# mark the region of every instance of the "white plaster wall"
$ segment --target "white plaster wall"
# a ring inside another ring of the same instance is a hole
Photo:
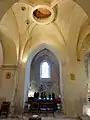
[[[86,97],[87,83],[86,85],[87,80],[85,71],[85,67],[83,63],[81,62],[82,63],[77,63],[77,66],[73,61],[73,65],[71,66],[69,65],[64,65],[66,66],[62,67],[63,71],[63,90],[64,94],[63,92],[64,96],[63,95],[64,103],[64,107],[65,107],[64,111],[67,116],[78,116],[76,115],[82,114],[82,109],[83,105],[86,101]],[[70,75],[70,73],[75,73],[75,80],[71,80]],[[74,68],[73,69],[71,72],[70,68],[72,67]],[[76,66],[77,67],[73,67],[75,64]]]
[[[24,48],[23,52],[22,61],[23,62],[23,59],[25,59],[27,63],[23,63],[20,66],[20,70],[18,72],[18,79],[17,77],[18,83],[16,96],[15,102],[18,107],[19,111],[23,106],[23,104],[27,98],[27,91],[29,86],[30,74],[30,68],[31,62],[34,56],[37,52],[45,47],[53,52],[56,56],[58,60],[61,71],[61,79],[60,83],[62,83],[62,93],[61,93],[63,97],[63,105],[64,113],[68,116],[75,116],[82,113],[82,106],[84,102],[86,90],[86,84],[85,84],[87,80],[85,70],[83,59],[80,63],[77,63],[76,58],[76,45],[80,28],[86,16],[86,15],[83,10],[79,7],[75,7],[73,13],[69,12],[70,11],[74,9],[72,2],[69,11],[66,9],[62,9],[61,14],[59,14],[63,16],[57,16],[60,17],[61,22],[59,20],[56,26],[55,23],[50,24],[46,26],[36,26],[32,33],[28,34],[30,38],[27,43],[25,38],[27,33],[25,30],[26,30],[26,26],[23,26],[25,34],[20,34],[20,46],[20,50],[22,50],[21,48]],[[16,49],[17,46],[13,45],[12,41],[17,39],[19,42],[18,37],[18,32],[16,35],[12,29],[13,29],[17,30],[15,26],[12,24],[12,26],[8,26],[11,28],[9,30],[13,32],[13,34],[11,34],[15,37],[12,39],[12,37],[7,37],[9,32],[6,34],[1,35],[4,52],[4,64],[16,64],[17,62]],[[6,94],[1,94],[1,97],[5,97],[9,100],[11,101],[12,97],[12,93],[14,84],[13,78],[15,80],[13,77],[11,80],[9,85],[9,83],[7,79],[6,81],[5,75],[7,71],[5,70],[1,72],[2,74],[2,78],[1,93],[5,93]],[[9,6],[12,1],[9,0],[9,2],[5,4],[1,0],[0,5],[0,10],[1,8],[0,15],[0,19],[3,14],[4,14],[6,9],[8,9]],[[7,25],[8,23],[10,23],[9,18],[11,19],[13,17],[14,19],[14,15],[8,17],[8,15],[7,14],[8,20],[9,22],[7,22],[7,17],[3,23],[8,27]],[[71,72],[75,73],[75,79],[74,81],[70,80],[70,73],[73,73]],[[67,11],[67,17],[62,14],[66,11]],[[64,5],[69,7],[69,3]],[[70,20],[70,22],[68,18],[72,18]],[[14,21],[12,19],[12,23],[16,21]],[[13,74],[13,70],[9,70],[12,72]],[[59,23],[63,23],[61,24],[59,26]],[[71,13],[71,17],[69,17],[70,15]],[[7,24],[5,24],[4,22],[6,22]],[[26,25],[25,23],[24,21],[24,25]],[[20,22],[20,21],[21,20],[17,21]],[[19,43],[18,42],[14,42],[17,43]],[[21,25],[22,21],[20,24]]]
[[[73,66],[70,65],[70,63],[65,63],[60,65],[62,65],[61,70],[62,68],[62,85],[63,89],[62,93],[63,97],[63,104],[64,114],[68,116],[72,116],[76,117],[77,115],[82,114],[82,107],[86,100],[86,96],[87,84],[86,85],[87,80],[85,71],[85,67],[83,61],[81,63],[77,63],[73,62]],[[26,95],[27,88],[25,88],[25,85],[26,85],[28,88],[30,77],[29,69],[27,70],[26,75],[24,73],[25,68],[22,68],[21,66],[21,71],[24,71],[23,73],[21,72],[20,76],[22,77],[19,80],[19,84],[17,84],[21,87],[18,88],[19,93],[18,91],[17,102],[19,106],[23,106],[24,99],[27,99],[27,93]],[[71,72],[75,73],[75,80],[71,80],[70,77],[70,73],[73,73]],[[25,81],[25,77],[27,75],[26,80],[27,81]],[[30,64],[28,65],[30,66]],[[24,82],[25,84],[24,86]],[[28,67],[29,68],[31,67]],[[74,69],[71,69],[72,68]]]
[[[1,85],[0,90],[0,98],[5,98],[6,100],[11,102],[12,100],[13,93],[14,85],[15,82],[14,79],[15,76],[14,75],[15,70],[9,70],[11,69],[5,70],[1,69],[2,77],[0,84],[1,83],[0,87]],[[9,80],[8,78],[7,80],[6,75],[9,71],[11,74],[11,76]]]
[[[79,63],[78,63],[75,61],[72,62],[72,64],[70,64],[70,61],[69,61],[63,60],[65,61],[61,61],[61,65],[62,79],[62,84],[63,92],[62,90],[63,100],[63,105],[64,113],[68,116],[77,116],[77,115],[82,113],[82,106],[84,103],[86,95],[85,96],[86,90],[86,84],[87,80],[85,70],[84,62],[82,61]],[[32,59],[36,53],[40,50],[40,47],[34,51],[35,53],[30,54],[29,58],[27,64],[22,63],[19,70],[18,74],[19,78],[18,84],[18,88],[16,96],[16,104],[18,107],[19,111],[22,110],[23,104],[27,98],[27,93],[26,91],[28,90],[30,77],[30,66]],[[1,93],[5,93],[0,96],[2,97],[6,97],[8,101],[9,99],[11,102],[12,97],[12,93],[14,85],[14,78],[11,79],[10,82],[5,78],[5,73],[6,75],[7,70],[4,70],[2,73],[2,82],[1,89],[2,87]],[[71,72],[75,73],[75,80],[70,80],[70,73],[73,73]],[[60,55],[57,56],[58,60],[61,60]],[[15,72],[11,70],[9,70],[12,72]],[[41,47],[42,50],[43,47]],[[49,47],[48,50],[50,47],[49,45]],[[26,86],[28,87],[25,87]]]

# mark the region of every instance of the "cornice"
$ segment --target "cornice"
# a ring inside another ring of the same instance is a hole
[[[9,70],[15,70],[19,68],[20,67],[16,65],[4,64],[5,65],[1,65],[0,68],[0,69]]]

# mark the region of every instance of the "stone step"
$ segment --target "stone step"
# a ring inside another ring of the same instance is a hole
[[[90,120],[90,116],[84,115],[83,115],[79,117],[80,119],[81,120]]]

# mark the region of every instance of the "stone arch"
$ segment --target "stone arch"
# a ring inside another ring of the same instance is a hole
[[[42,45],[37,45],[39,46],[35,48],[37,49],[33,49],[33,50],[29,55],[26,65],[26,71],[25,80],[24,93],[24,103],[27,99],[28,94],[27,96],[29,85],[30,87],[30,69],[32,61],[34,57],[37,53],[45,48],[51,51],[56,57],[58,61],[60,73],[59,71],[60,76],[59,74],[60,78],[60,85],[62,85],[62,69],[61,65],[62,67],[62,62],[59,55],[59,51],[57,49],[53,49],[53,47],[46,44],[40,44]],[[62,86],[60,86],[61,88],[61,96],[63,96],[63,90]]]
[[[0,67],[3,63],[3,49],[1,41],[0,44]]]
[[[89,21],[87,19],[80,29],[80,31],[78,37],[76,48],[77,52],[77,57],[80,58],[81,56],[82,46],[85,41],[86,37],[90,34],[90,28]]]
[[[5,31],[0,30],[0,34],[1,42],[3,50],[3,64],[9,64],[16,65],[17,61],[17,53],[16,46],[14,42],[11,37],[6,35],[5,32]]]
[[[55,95],[57,96],[62,93],[59,92],[61,92],[60,89],[60,74],[58,61],[55,55],[49,50],[45,48],[43,49],[36,54],[33,59],[31,63],[31,67],[30,72],[31,72],[30,75],[31,73],[30,82],[30,88],[31,88],[29,92],[29,94],[31,90],[31,93],[35,91],[35,90],[41,92],[42,90],[47,91],[47,93],[54,91]],[[45,77],[44,73],[43,75],[42,72],[42,65],[43,63],[47,63],[45,64],[48,65],[48,66],[47,70],[48,72],[46,76],[48,77]],[[52,86],[48,86],[48,82],[52,83]],[[41,86],[43,85],[43,87],[44,85],[43,90]],[[36,83],[38,85],[35,87]],[[33,80],[34,82],[35,84],[33,84]],[[44,75],[43,77],[41,76]]]
[[[76,48],[77,44],[80,31],[82,25],[86,22],[87,18],[88,18],[86,13],[84,12],[82,8],[79,8],[81,7],[76,4],[77,7],[74,8],[73,13],[70,19],[69,24],[70,24],[68,36],[69,36],[68,39],[68,44],[69,48],[69,49],[73,49],[73,50],[76,55],[77,50],[76,52]],[[76,26],[74,26],[74,25],[79,17],[80,17],[80,20],[79,18]],[[74,57],[73,54],[72,57]],[[70,45],[71,43],[71,46],[69,46]],[[78,14],[77,12],[78,10]],[[71,52],[70,53],[71,55]]]

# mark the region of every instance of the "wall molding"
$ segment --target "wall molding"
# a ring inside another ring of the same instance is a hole
[[[15,70],[21,68],[19,66],[15,65],[7,64],[3,64],[5,65],[1,65],[0,68],[0,69],[7,70]]]

